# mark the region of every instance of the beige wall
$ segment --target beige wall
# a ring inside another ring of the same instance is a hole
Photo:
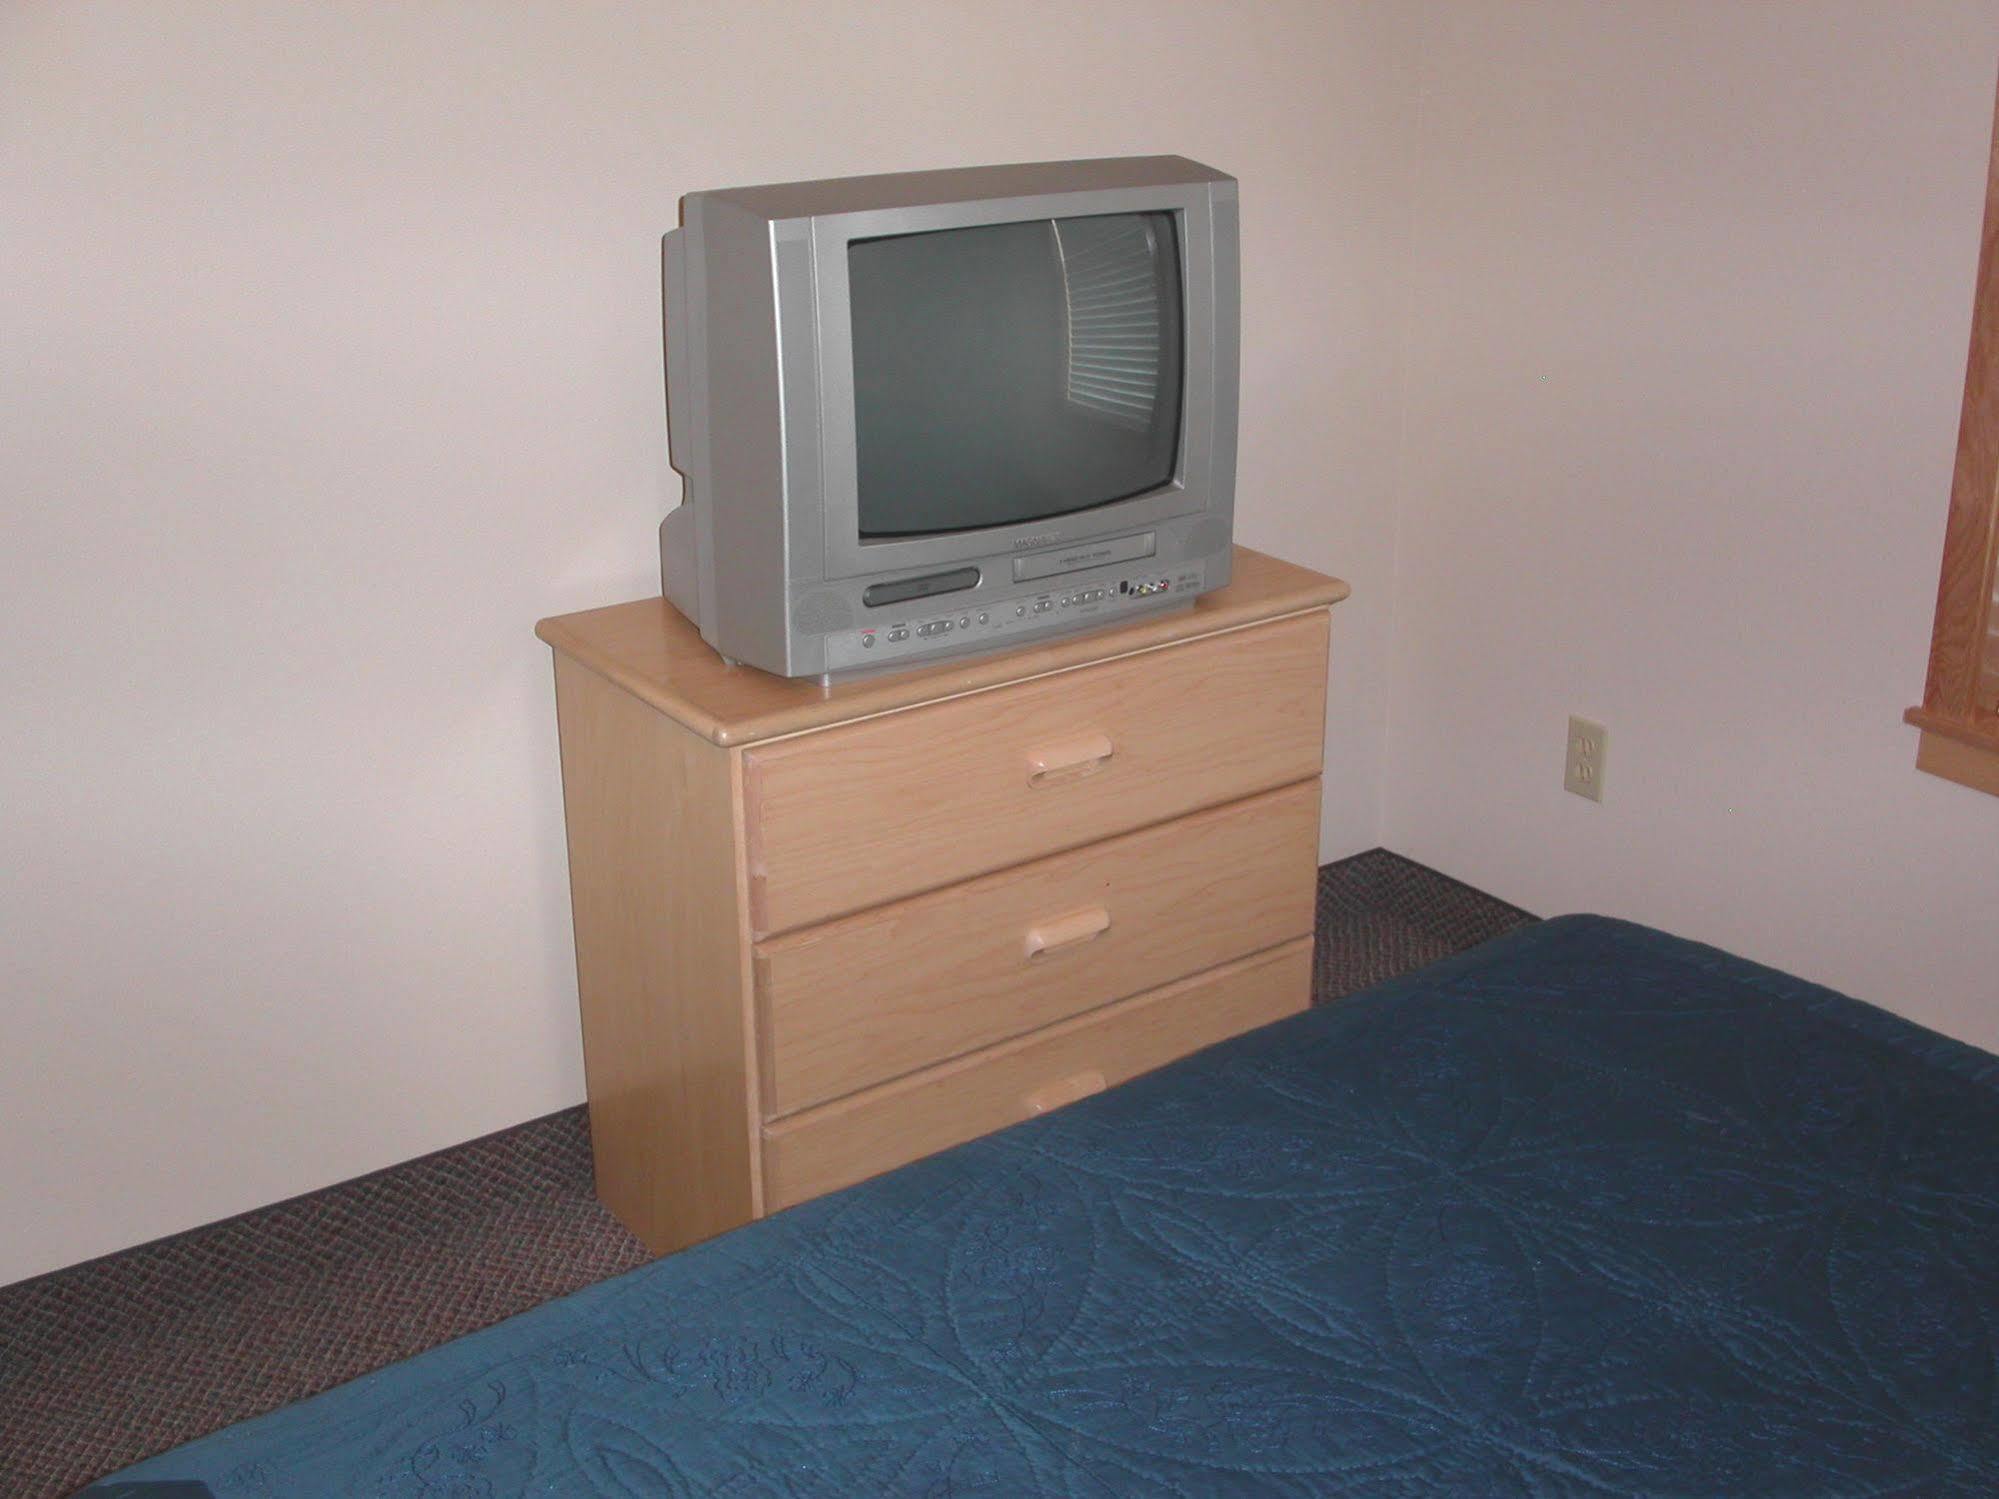
[[[1376,843],[1392,520],[1392,285],[1400,219],[1401,22],[1365,5],[1027,1],[804,4],[6,6],[0,21],[0,611],[0,840],[0,1283],[290,1195],[571,1104],[582,1097],[548,666],[534,619],[656,589],[652,530],[678,484],[664,464],[656,248],[683,191],[742,182],[1008,160],[1177,150],[1242,177],[1245,258],[1241,535],[1350,577],[1332,705],[1328,855]]]
[[[1610,5],[1606,3],[1426,6],[1421,25],[1400,530],[1384,842],[1542,912],[1595,909],[1650,921],[1831,983],[1988,1047],[1999,1047],[1999,801],[1914,772],[1914,733],[1898,717],[1921,693],[1962,377],[1999,36],[1999,8],[1989,3]],[[1559,790],[1565,717],[1577,710],[1610,727],[1607,799],[1597,808]]]

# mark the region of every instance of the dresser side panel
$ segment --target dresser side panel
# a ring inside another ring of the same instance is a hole
[[[750,1068],[740,846],[732,756],[558,651],[556,681],[580,1006],[598,1195],[654,1251],[664,1253],[738,1226],[758,1212],[752,1124],[757,1108]]]

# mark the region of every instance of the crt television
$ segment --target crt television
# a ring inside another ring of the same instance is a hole
[[[662,249],[670,460],[685,478],[685,499],[660,526],[663,592],[723,657],[791,678],[902,664],[1112,623],[1184,602],[1229,580],[1238,400],[1239,287],[1237,182],[1228,175],[1181,157],[1163,156],[1012,165],[848,178],[690,193]]]

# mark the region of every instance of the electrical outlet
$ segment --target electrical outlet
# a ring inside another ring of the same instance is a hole
[[[1597,802],[1602,802],[1608,731],[1601,724],[1573,715],[1569,718],[1564,790]]]

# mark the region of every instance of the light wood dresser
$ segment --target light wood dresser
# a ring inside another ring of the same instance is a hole
[[[587,1084],[599,1195],[655,1252],[665,1252],[1103,1088],[1308,1004],[1330,604],[1347,596],[1344,583],[1239,547],[1231,584],[1172,614],[1037,645],[827,685],[728,666],[659,598],[545,620],[536,632],[553,648]]]

